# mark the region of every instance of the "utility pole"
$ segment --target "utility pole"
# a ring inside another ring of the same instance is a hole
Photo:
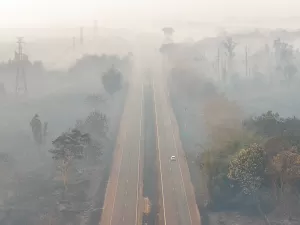
[[[246,44],[245,51],[245,64],[246,78],[248,75],[248,47]]]
[[[220,70],[220,47],[218,47],[217,58],[217,73],[218,79],[220,79],[221,81]]]
[[[23,41],[23,37],[18,37],[17,40],[18,48],[18,52],[15,53],[15,61],[17,66],[16,81],[15,91],[17,94],[21,91],[23,90],[23,93],[27,93],[27,84],[25,70],[25,61],[27,57],[24,55],[23,50],[23,46],[24,42]]]
[[[80,27],[80,43],[82,46],[84,42],[83,33],[83,27]]]

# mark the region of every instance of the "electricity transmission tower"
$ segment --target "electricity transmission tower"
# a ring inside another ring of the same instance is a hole
[[[23,91],[24,94],[27,93],[27,84],[25,70],[25,61],[27,57],[23,52],[23,46],[24,42],[23,41],[23,37],[18,37],[17,39],[18,49],[16,53],[15,51],[15,60],[17,68],[16,75],[16,81],[15,90],[17,94]]]

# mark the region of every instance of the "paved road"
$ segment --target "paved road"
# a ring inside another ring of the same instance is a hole
[[[143,91],[143,84],[136,82],[132,82],[125,105],[123,116],[122,116],[117,144],[114,155],[114,159],[111,171],[109,182],[107,186],[103,212],[101,218],[100,225],[138,225],[141,218],[142,208],[141,206],[143,201],[141,192],[142,182],[142,151],[141,147],[142,131],[142,113]]]
[[[166,90],[163,80],[160,76],[155,76],[153,82],[155,113],[156,117],[157,139],[157,148],[159,157],[160,175],[161,182],[162,208],[161,212],[163,215],[163,225],[200,225],[200,218],[196,203],[193,187],[191,183],[190,176],[188,168],[181,145],[177,123],[169,101],[167,88]],[[169,161],[172,155],[176,156],[177,161]]]

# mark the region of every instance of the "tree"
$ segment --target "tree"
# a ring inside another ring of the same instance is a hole
[[[233,156],[229,164],[228,178],[237,181],[241,188],[244,194],[252,196],[257,204],[257,208],[264,218],[267,224],[270,224],[269,220],[263,212],[261,208],[260,203],[258,192],[262,185],[264,178],[264,173],[266,165],[266,159],[264,151],[262,147],[255,143],[246,148],[241,150]]]
[[[235,55],[234,51],[236,46],[237,46],[237,43],[233,41],[232,37],[228,37],[223,41],[223,45],[226,51],[227,55],[230,59],[234,59],[233,58]]]
[[[87,134],[83,134],[77,129],[72,129],[71,131],[65,132],[63,133],[52,142],[54,148],[48,151],[52,154],[52,159],[59,161],[60,165],[61,174],[64,182],[65,189],[67,189],[68,170],[70,166],[74,159],[82,159],[84,155],[84,149],[88,146],[91,141],[90,136]]]
[[[262,115],[249,119],[244,122],[244,125],[249,129],[253,130],[258,134],[263,136],[264,137],[271,137],[275,136],[280,135],[282,134],[283,130],[284,119],[280,117],[280,115],[271,111],[267,111],[267,112],[262,114]]]
[[[244,124],[247,129],[255,131],[258,135],[269,138],[274,138],[274,137],[290,135],[295,136],[299,136],[300,126],[300,121],[297,117],[283,118],[277,113],[270,111],[267,112],[262,114],[262,115],[248,119],[244,121]]]
[[[295,67],[294,58],[294,47],[291,45],[280,40],[281,39],[276,39],[275,41],[274,39],[273,47],[275,51],[276,69],[278,71],[282,72],[286,80],[291,81],[291,80],[297,72],[298,71],[296,65]]]
[[[265,167],[265,154],[262,148],[257,144],[252,144],[248,148],[240,150],[231,160],[229,164],[229,169],[228,178],[238,181],[243,190],[244,194],[252,194],[256,192],[260,188],[262,184]]]
[[[116,69],[115,70],[114,64],[110,69],[103,74],[102,79],[102,83],[104,87],[105,90],[111,95],[118,91],[122,88],[122,76],[121,72]]]
[[[86,152],[85,157],[88,159],[93,159],[97,160],[102,154],[103,140],[104,142],[107,137],[107,133],[109,129],[108,124],[107,116],[99,111],[95,110],[96,111],[91,112],[88,116],[84,121],[80,120],[78,120],[75,127],[83,133],[87,133],[91,136],[92,141],[89,147]]]
[[[228,67],[229,75],[232,75],[232,69],[233,69],[232,67],[233,59],[235,55],[234,51],[237,45],[237,43],[233,41],[232,37],[227,37],[223,42],[222,44],[226,51],[225,53],[228,59],[227,65]]]
[[[287,214],[290,219],[292,212],[290,207],[292,203],[295,198],[295,194],[298,195],[298,190],[297,183],[299,182],[300,174],[300,156],[297,150],[297,146],[292,147],[287,149],[280,152],[271,158],[268,162],[268,166],[266,170],[266,175],[268,175],[270,179],[273,183],[274,193],[276,197],[276,200],[280,200],[282,204],[283,208],[283,212]]]
[[[279,185],[281,189],[281,194],[283,194],[285,187],[286,184],[291,184],[300,178],[300,156],[298,152],[297,154],[297,148],[295,147],[290,148],[292,149],[285,150],[279,153],[275,156],[272,158],[271,165],[272,170],[278,179],[280,183]]]
[[[94,139],[105,138],[109,128],[108,127],[108,121],[107,116],[103,113],[100,112],[96,110],[94,111],[92,111],[84,121],[77,121],[76,128],[82,132],[90,134]]]

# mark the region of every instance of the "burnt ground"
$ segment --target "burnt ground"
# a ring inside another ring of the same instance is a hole
[[[18,133],[12,140],[8,141],[8,137],[3,138],[6,142],[2,142],[7,150],[17,159],[13,161],[13,171],[10,164],[5,164],[7,170],[12,172],[6,174],[5,185],[1,181],[0,194],[0,225],[42,225],[51,223],[54,225],[64,225],[68,223],[73,225],[98,224],[101,214],[101,210],[105,193],[106,183],[109,173],[114,145],[119,125],[119,122],[123,108],[124,99],[126,95],[127,87],[114,97],[113,101],[107,102],[103,111],[106,113],[109,119],[109,132],[108,137],[104,142],[103,154],[99,160],[82,160],[75,163],[76,167],[70,171],[68,189],[65,193],[62,182],[57,173],[53,161],[47,151],[51,146],[51,140],[43,149],[44,152],[43,157],[38,157],[36,153],[36,149],[31,139],[31,134],[26,129]],[[83,114],[83,111],[89,112],[93,109],[85,109],[86,106],[81,105],[79,112]],[[59,132],[50,133],[49,139],[64,131],[55,127]],[[61,109],[63,114],[62,117],[70,114]],[[71,115],[71,117],[80,118],[79,116]],[[75,125],[76,120],[70,122]],[[66,118],[70,121],[70,115]],[[49,121],[50,126],[54,124]],[[51,114],[51,110],[46,113]],[[84,215],[85,219],[81,219]]]

